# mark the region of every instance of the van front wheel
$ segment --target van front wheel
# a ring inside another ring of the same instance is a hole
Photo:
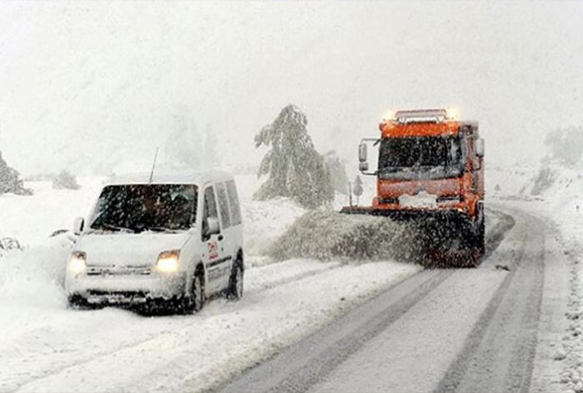
[[[194,277],[191,290],[190,297],[190,311],[195,313],[201,311],[204,305],[205,300],[204,289],[202,278],[200,274],[196,274]]]

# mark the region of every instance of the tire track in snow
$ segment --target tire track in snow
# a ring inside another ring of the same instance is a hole
[[[340,364],[369,341],[406,313],[409,309],[428,295],[452,274],[455,270],[425,270],[407,280],[398,287],[397,292],[403,292],[397,297],[393,291],[388,297],[386,292],[375,299],[384,298],[380,303],[387,304],[382,310],[374,306],[369,310],[371,303],[366,304],[342,317],[338,321],[339,325],[352,320],[359,321],[355,330],[351,330],[348,335],[345,331],[336,329],[336,323],[332,324],[317,332],[280,356],[273,358],[269,361],[267,369],[255,374],[252,370],[233,386],[225,386],[218,391],[222,393],[246,391],[261,392],[304,392],[331,373]],[[304,358],[305,362],[300,361],[298,366],[298,360]],[[293,372],[289,370],[290,366],[294,367]],[[384,315],[380,320],[377,315]],[[380,302],[374,301],[376,305]]]
[[[316,332],[288,350],[273,357],[261,365],[249,370],[236,379],[219,387],[212,391],[221,393],[247,391],[260,392],[302,392],[307,391],[330,376],[337,368],[365,345],[398,321],[416,305],[428,297],[458,270],[449,269],[425,270],[388,291],[381,294],[369,302],[349,312],[331,324]],[[504,238],[505,234],[514,226],[514,220],[510,216],[497,212],[500,220],[492,226],[487,234],[487,258],[493,253]]]
[[[537,339],[537,329],[543,292],[545,247],[544,242],[544,229],[539,222],[524,216],[521,218],[529,223],[529,233],[524,234],[527,238],[521,245],[521,249],[512,262],[509,272],[497,290],[466,340],[466,344],[461,352],[450,366],[434,393],[501,391],[508,392],[528,392],[531,378]]]

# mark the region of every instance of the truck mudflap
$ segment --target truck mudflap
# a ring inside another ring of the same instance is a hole
[[[389,218],[391,220],[403,223],[412,231],[416,250],[421,264],[432,267],[475,267],[479,265],[483,251],[483,245],[479,243],[483,241],[482,226],[472,220],[466,213],[455,210],[420,209],[410,210],[378,209],[369,207],[345,207],[340,212],[346,214],[358,214]]]

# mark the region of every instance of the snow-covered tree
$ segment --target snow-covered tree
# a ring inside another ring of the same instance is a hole
[[[307,131],[307,118],[298,108],[292,105],[287,105],[273,122],[262,129],[255,137],[256,148],[264,145],[270,148],[262,160],[258,174],[259,177],[267,175],[268,179],[255,194],[255,198],[261,200],[271,199],[280,196],[292,198],[302,206],[309,208],[315,208],[333,200],[334,193],[329,173],[324,162],[324,158],[317,152]]]
[[[81,188],[74,176],[67,170],[62,170],[53,180],[52,187],[55,189],[64,189],[77,190]]]
[[[206,129],[205,135],[204,150],[204,166],[209,169],[219,168],[221,166],[221,162],[220,157],[217,151],[217,139],[212,127],[209,123]]]
[[[573,166],[580,162],[583,154],[583,127],[570,127],[563,129],[557,129],[550,132],[545,139],[545,144],[549,146],[552,158],[565,165],[569,166]]]
[[[172,128],[163,150],[165,161],[162,165],[172,168],[181,169],[199,169],[203,161],[201,154],[202,153],[200,136],[197,132],[196,126],[187,108],[181,106],[173,117]]]
[[[332,185],[335,190],[343,194],[347,194],[348,190],[348,179],[345,168],[345,165],[339,157],[336,151],[332,150],[324,155],[326,167],[330,175]]]
[[[538,175],[535,179],[534,184],[531,190],[531,195],[537,196],[541,194],[552,186],[556,179],[557,175],[551,168],[547,166],[548,167],[542,167],[539,171]]]
[[[2,154],[0,151],[0,194],[9,193],[13,193],[19,195],[32,195],[32,190],[24,188],[23,182],[20,178],[19,173],[14,169],[8,166],[2,156]]]

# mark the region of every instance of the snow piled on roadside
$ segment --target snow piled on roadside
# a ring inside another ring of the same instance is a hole
[[[560,377],[562,391],[566,393],[583,393],[583,184],[580,174],[574,170],[563,169],[559,171],[553,187],[546,193],[547,205],[541,204],[541,210],[552,216],[559,228],[562,236],[559,240],[562,244],[565,256],[571,262],[571,276],[569,296],[566,315],[567,323],[567,329],[555,356],[555,360],[563,362],[563,370]]]
[[[561,392],[568,393],[583,393],[583,176],[578,168],[567,168],[552,162],[548,162],[540,167],[524,168],[517,167],[503,171],[495,178],[495,184],[490,183],[492,190],[488,195],[491,200],[515,200],[524,208],[549,220],[549,225],[556,226],[558,232],[555,240],[560,244],[561,251],[570,264],[570,284],[567,308],[564,323],[566,329],[563,333],[561,341],[555,344],[554,362],[559,362],[560,375],[556,378]],[[498,183],[498,190],[494,185]]]
[[[409,242],[407,227],[383,218],[363,215],[349,215],[336,212],[320,211],[313,211],[301,216],[269,250],[270,255],[279,261],[291,258],[313,258],[324,261],[333,259],[354,260],[370,260],[403,259],[405,251],[398,245]]]
[[[242,214],[244,226],[245,246],[246,255],[255,257],[265,255],[271,246],[274,240],[285,232],[305,210],[284,197],[270,201],[252,201],[242,205]]]
[[[65,276],[64,264],[71,246],[71,242],[65,238],[59,237],[44,245],[37,245],[24,251],[15,250],[7,254],[0,262],[0,305],[31,305],[43,307],[48,306],[64,306],[63,288]]]

